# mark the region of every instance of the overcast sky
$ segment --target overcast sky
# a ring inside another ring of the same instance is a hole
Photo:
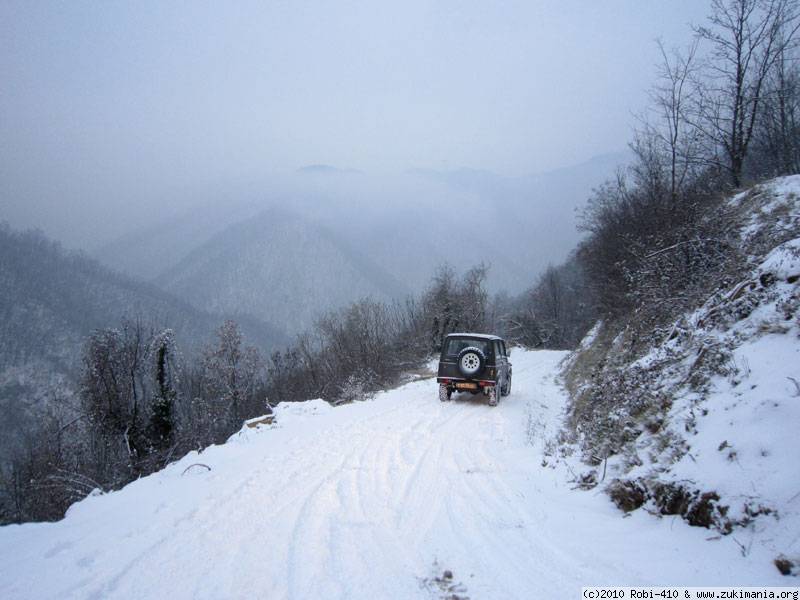
[[[510,176],[545,171],[625,148],[633,122],[632,113],[642,109],[658,56],[654,41],[660,35],[668,45],[682,45],[690,38],[689,23],[703,21],[708,5],[700,0],[582,0],[345,2],[260,1],[256,2],[44,2],[3,0],[0,4],[0,166],[0,220],[17,221],[23,206],[65,211],[78,200],[112,210],[143,198],[166,197],[208,182],[253,181],[318,162],[375,173],[390,173],[412,168],[482,168]]]

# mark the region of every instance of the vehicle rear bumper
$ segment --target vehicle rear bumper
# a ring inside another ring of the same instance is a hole
[[[478,387],[491,387],[497,385],[497,381],[493,379],[472,379],[452,377],[437,377],[437,383],[447,385],[454,388],[460,383],[469,383],[478,385]]]

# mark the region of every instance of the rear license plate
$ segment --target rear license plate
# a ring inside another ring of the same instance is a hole
[[[478,388],[477,384],[473,383],[456,383],[456,389],[465,389],[474,390]]]

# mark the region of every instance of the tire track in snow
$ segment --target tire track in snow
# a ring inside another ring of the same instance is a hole
[[[321,578],[320,569],[308,568],[310,564],[322,565],[330,581],[324,592],[328,597],[347,597],[349,582],[363,580],[366,575],[363,565],[375,564],[374,557],[381,556],[410,564],[419,563],[418,557],[402,548],[416,548],[424,537],[437,526],[435,519],[440,510],[431,510],[447,496],[443,487],[447,481],[438,476],[448,456],[446,446],[474,413],[475,407],[465,403],[459,411],[433,404],[431,399],[415,398],[405,410],[413,409],[414,419],[395,419],[396,409],[389,410],[353,424],[337,434],[333,443],[348,443],[351,449],[347,456],[326,478],[309,493],[296,517],[289,544],[289,598],[302,597],[306,590],[303,583]],[[306,548],[336,548],[344,558],[335,551],[322,551],[311,558]]]

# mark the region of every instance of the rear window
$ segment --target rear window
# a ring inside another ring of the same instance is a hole
[[[471,347],[476,347],[482,351],[487,356],[491,354],[489,341],[481,339],[459,338],[448,338],[446,342],[444,354],[448,356],[457,356],[464,348]]]

